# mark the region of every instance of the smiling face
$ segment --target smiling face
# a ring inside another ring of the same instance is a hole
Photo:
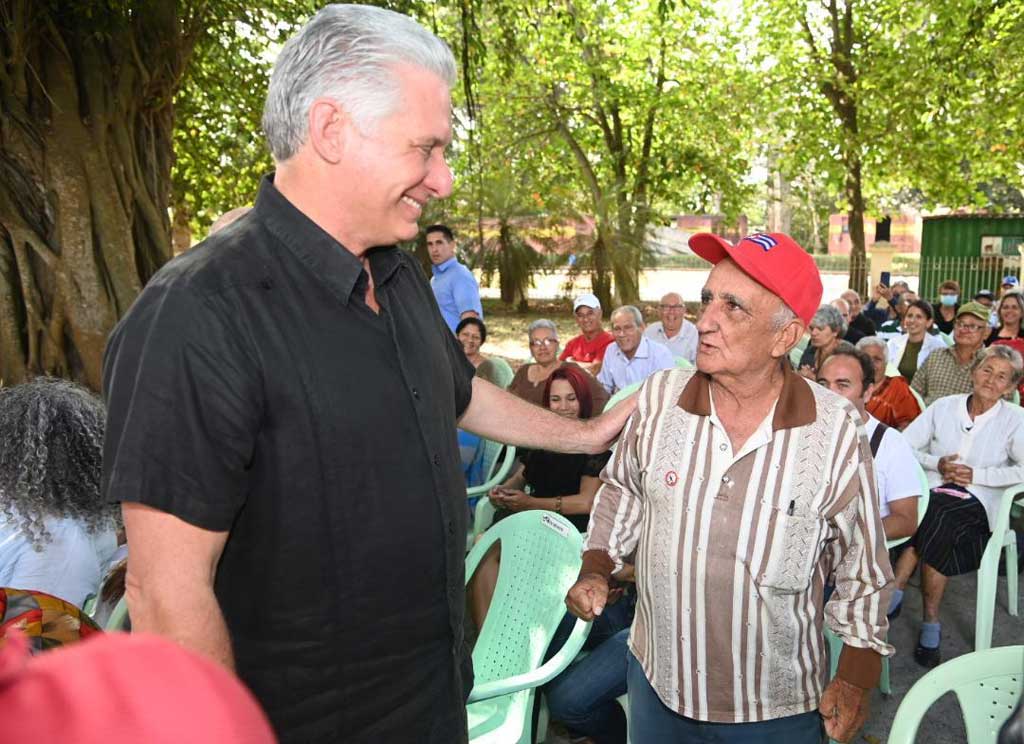
[[[611,331],[619,348],[627,358],[632,358],[640,344],[643,334],[644,325],[637,323],[632,313],[627,311],[614,313],[611,319]]]
[[[446,236],[443,232],[436,231],[434,232],[428,232],[426,236],[426,245],[431,262],[435,265],[439,265],[447,261],[453,257],[455,252],[455,242],[448,240]]]
[[[561,416],[574,419],[579,418],[580,406],[575,391],[570,383],[563,379],[556,379],[551,382],[549,394],[549,409]]]
[[[921,309],[917,307],[909,307],[904,316],[903,323],[906,333],[912,338],[921,338],[930,326],[932,322]]]
[[[702,311],[696,325],[699,335],[699,340],[696,364],[699,370],[710,375],[721,374],[741,378],[749,374],[762,372],[768,365],[774,364],[794,346],[803,333],[803,325],[798,320],[779,329],[775,328],[774,319],[784,306],[777,297],[742,271],[731,259],[720,261],[712,270],[701,294]]]
[[[467,323],[459,333],[457,337],[462,345],[465,354],[468,358],[473,359],[478,355],[482,341],[481,333],[477,327],[471,323]]]
[[[345,226],[347,248],[360,251],[378,245],[389,245],[414,238],[418,231],[418,221],[429,199],[447,197],[452,191],[452,174],[445,160],[445,150],[451,139],[451,102],[447,83],[432,73],[414,66],[400,65],[394,69],[399,84],[401,102],[392,114],[374,123],[365,134],[351,121],[348,126],[341,178],[346,182],[344,210],[358,218]]]
[[[578,325],[582,333],[589,338],[601,331],[601,326],[602,312],[600,308],[592,308],[585,306],[580,306],[574,313]]]
[[[542,365],[550,364],[555,360],[558,350],[558,340],[555,334],[548,328],[536,328],[530,335],[530,347],[531,353],[536,362]]]
[[[973,392],[984,404],[993,404],[1000,398],[1011,390],[1013,386],[1013,368],[1009,361],[996,357],[988,357],[975,370],[972,376]]]
[[[1008,294],[1000,301],[999,316],[1000,324],[1004,326],[1016,327],[1020,322],[1022,317],[1021,296],[1016,294]]]
[[[672,337],[680,330],[685,314],[685,306],[680,295],[673,293],[669,293],[662,297],[659,307],[659,314],[663,329],[667,336]]]

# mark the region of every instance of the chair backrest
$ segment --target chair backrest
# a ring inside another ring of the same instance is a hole
[[[948,334],[944,332],[940,332],[939,335],[948,348],[954,346],[954,339]]]
[[[922,413],[927,406],[923,397],[919,392],[915,390],[912,386],[908,386],[908,388],[918,403],[920,409]]]
[[[803,348],[802,350],[799,345],[790,350],[789,354],[789,358],[794,369],[797,370],[799,369],[799,364],[803,354]]]
[[[917,468],[919,481],[921,489],[921,494],[918,500],[918,525],[920,525],[927,511],[930,498],[930,489],[925,471],[919,464],[915,463]],[[887,541],[887,548],[891,549],[907,541],[910,537],[904,537]]]
[[[507,388],[512,381],[514,373],[511,367],[505,360],[500,357],[487,357],[493,366],[494,374],[493,383],[502,388]]]
[[[482,557],[496,540],[501,542],[501,559],[498,577],[492,601],[472,654],[475,680],[479,684],[528,672],[540,666],[556,629],[565,615],[565,595],[577,578],[581,563],[582,536],[570,522],[560,515],[548,511],[534,510],[515,514],[501,521],[488,530],[466,558],[466,578],[468,582]]]
[[[685,369],[690,369],[694,367],[693,363],[692,363],[687,359],[683,357],[675,357],[675,367]]]
[[[969,744],[995,744],[1000,728],[1012,712],[1024,686],[1024,646],[1007,646],[972,652],[943,663],[918,680],[905,696],[898,709],[888,739],[888,744],[913,744],[921,721],[930,706],[940,697],[951,690],[956,694],[961,708]]]
[[[605,405],[604,410],[609,410],[620,401],[638,389],[642,383],[640,381],[629,385],[617,391],[609,399]]]
[[[485,439],[482,441],[483,449],[482,466],[481,470],[483,482],[487,482],[492,478],[500,460],[500,456],[505,445],[501,443]]]

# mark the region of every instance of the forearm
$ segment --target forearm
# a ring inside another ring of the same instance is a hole
[[[459,422],[460,427],[485,438],[517,446],[569,453],[598,453],[608,448],[604,429],[600,429],[595,425],[602,419],[580,420],[563,417],[521,399],[480,378],[474,378],[471,402]]]
[[[882,519],[883,529],[887,540],[897,539],[910,536],[916,531],[917,523],[916,518],[897,514],[891,514]]]
[[[126,577],[126,595],[133,632],[148,632],[167,637],[184,646],[208,657],[230,669],[234,670],[234,659],[229,634],[221,610],[211,587],[200,587],[189,590],[163,591],[147,587],[136,581],[131,572],[129,559],[129,571]]]

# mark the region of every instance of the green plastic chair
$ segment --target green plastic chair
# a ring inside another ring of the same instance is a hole
[[[918,403],[920,407],[922,413],[927,407],[923,396],[911,386],[908,386],[910,391]]]
[[[129,618],[126,597],[122,596],[118,601],[114,609],[104,625],[105,632],[121,631],[125,631],[129,630]]]
[[[888,736],[888,744],[914,744],[920,723],[928,709],[938,698],[951,691],[956,694],[965,723],[968,744],[995,744],[1000,728],[1014,709],[1024,685],[1024,646],[1009,646],[969,653],[941,664],[917,681],[904,697],[898,709]]]
[[[549,644],[565,613],[564,596],[576,580],[581,563],[582,537],[569,521],[560,515],[545,511],[529,511],[512,515],[490,529],[467,556],[465,574],[467,583],[488,550],[496,541],[501,541],[501,565],[491,605],[472,654],[476,682],[467,705],[470,741],[476,744],[532,744],[534,703],[537,689],[563,671],[579,652],[590,630],[590,623],[578,619],[565,645],[548,662],[543,662]]]
[[[940,331],[939,335],[948,348],[954,346],[954,339],[950,335]]]
[[[500,357],[487,357],[493,366],[494,372],[494,384],[504,389],[508,387],[514,377],[514,373],[511,367],[505,360]]]
[[[678,368],[687,369],[691,369],[695,366],[688,359],[681,357],[675,357],[675,366]]]
[[[802,357],[804,349],[801,349],[799,345],[790,350],[789,357],[792,366],[794,370],[798,370],[800,361]]]
[[[609,410],[619,402],[637,390],[638,390],[642,383],[640,381],[629,385],[619,390],[611,396],[605,405],[605,411]]]
[[[1016,533],[1009,526],[1010,511],[1024,493],[1024,483],[1005,489],[998,511],[994,529],[984,552],[978,573],[977,586],[975,635],[975,651],[990,649],[993,630],[999,559],[1001,552],[1005,558],[1007,585],[1008,611],[1011,616],[1018,616],[1018,571]]]
[[[97,597],[96,593],[91,593],[86,598],[82,606],[82,611],[91,618],[94,618],[97,604]]]
[[[493,488],[504,482],[512,468],[516,455],[516,447],[485,439],[483,443],[484,449],[482,470],[486,477],[485,482],[479,485],[467,488],[467,498],[484,496]],[[501,455],[504,449],[504,456]]]

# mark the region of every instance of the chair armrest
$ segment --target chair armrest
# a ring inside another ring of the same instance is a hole
[[[504,456],[500,466],[495,474],[483,484],[467,488],[467,499],[479,496],[486,496],[493,488],[502,484],[508,476],[516,457],[516,447],[509,445],[506,446]]]
[[[493,698],[546,684],[564,670],[580,651],[591,629],[591,622],[578,619],[572,632],[561,649],[548,661],[536,669],[526,673],[503,679],[483,683],[474,687],[470,694],[467,702],[471,703]]]

